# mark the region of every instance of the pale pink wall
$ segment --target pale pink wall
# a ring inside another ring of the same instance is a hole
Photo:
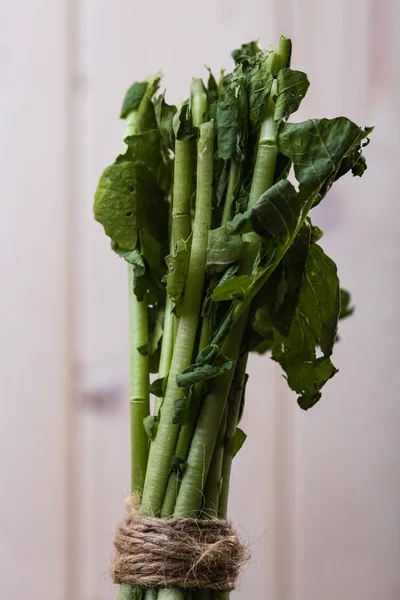
[[[400,503],[398,432],[400,421],[398,351],[399,309],[398,178],[399,132],[399,5],[396,0],[268,0],[218,0],[157,2],[85,0],[30,3],[20,0],[3,9],[4,51],[0,56],[0,73],[6,92],[1,98],[1,162],[5,216],[1,222],[1,272],[5,291],[1,293],[1,470],[2,493],[0,499],[0,595],[15,600],[107,600],[115,594],[104,574],[108,567],[113,527],[121,514],[128,487],[128,435],[125,384],[127,376],[126,282],[124,265],[112,255],[100,227],[91,218],[92,197],[98,175],[119,149],[121,129],[117,116],[122,95],[130,83],[162,68],[171,101],[183,97],[193,75],[202,75],[204,66],[229,65],[229,51],[240,43],[258,37],[263,44],[275,43],[281,32],[294,40],[293,66],[308,72],[312,86],[297,119],[345,114],[362,124],[377,125],[367,155],[370,167],[363,179],[340,182],[316,217],[325,229],[324,247],[337,259],[344,284],[353,290],[357,315],[342,327],[342,340],[335,357],[341,374],[327,386],[323,402],[305,415],[285,387],[279,368],[270,361],[254,358],[250,365],[251,380],[243,426],[249,438],[236,460],[230,513],[255,553],[234,597],[273,600],[399,600],[400,523],[397,509]],[[16,557],[23,557],[23,567],[16,570]]]

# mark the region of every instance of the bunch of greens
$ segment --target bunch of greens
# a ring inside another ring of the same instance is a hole
[[[362,152],[372,128],[362,129],[346,118],[315,119],[295,124],[286,121],[298,108],[310,85],[305,73],[290,69],[291,42],[282,36],[277,51],[263,52],[256,41],[246,44],[232,54],[236,66],[231,74],[221,73],[218,83],[210,72],[206,86],[200,79],[193,79],[189,98],[176,107],[166,104],[164,93],[157,95],[159,75],[132,85],[125,96],[121,116],[125,121],[124,150],[102,175],[95,195],[94,214],[111,240],[111,248],[128,263],[131,363],[131,437],[132,491],[141,494],[141,514],[164,517],[226,517],[232,459],[247,437],[238,427],[244,406],[247,358],[250,352],[267,353],[282,367],[290,387],[297,393],[300,407],[307,410],[320,400],[322,387],[337,371],[331,360],[339,319],[351,313],[349,294],[340,288],[336,265],[318,244],[323,232],[310,221],[311,209],[323,200],[333,183],[348,172],[361,177],[367,166]],[[119,598],[212,599],[210,591],[142,590],[122,585]],[[150,413],[149,394],[155,395],[154,410]],[[150,373],[158,374],[150,385]]]

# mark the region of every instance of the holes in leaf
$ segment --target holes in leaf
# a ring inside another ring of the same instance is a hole
[[[130,193],[133,194],[135,191],[135,189],[133,185],[129,185],[129,187],[128,188]]]
[[[133,215],[132,211],[126,211],[125,214],[125,216],[129,218],[130,217]]]

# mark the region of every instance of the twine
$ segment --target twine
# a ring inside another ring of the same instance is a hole
[[[168,587],[230,591],[234,589],[241,567],[248,561],[248,553],[235,533],[231,523],[227,520],[179,518],[163,519],[152,517],[144,517],[139,514],[139,502],[136,497],[128,501],[126,515],[118,524],[114,541],[116,552],[111,569],[111,575],[114,582],[118,584],[124,583],[145,588]]]

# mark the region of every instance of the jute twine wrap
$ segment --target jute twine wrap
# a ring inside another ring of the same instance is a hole
[[[126,515],[118,524],[114,541],[116,549],[116,555],[111,568],[111,575],[114,582],[119,584],[126,583],[143,587],[173,587],[230,591],[234,589],[240,570],[248,559],[248,552],[239,539],[229,521],[216,519],[200,520],[187,518],[177,519],[165,519],[144,517],[139,515],[139,503],[137,497],[128,501]]]

